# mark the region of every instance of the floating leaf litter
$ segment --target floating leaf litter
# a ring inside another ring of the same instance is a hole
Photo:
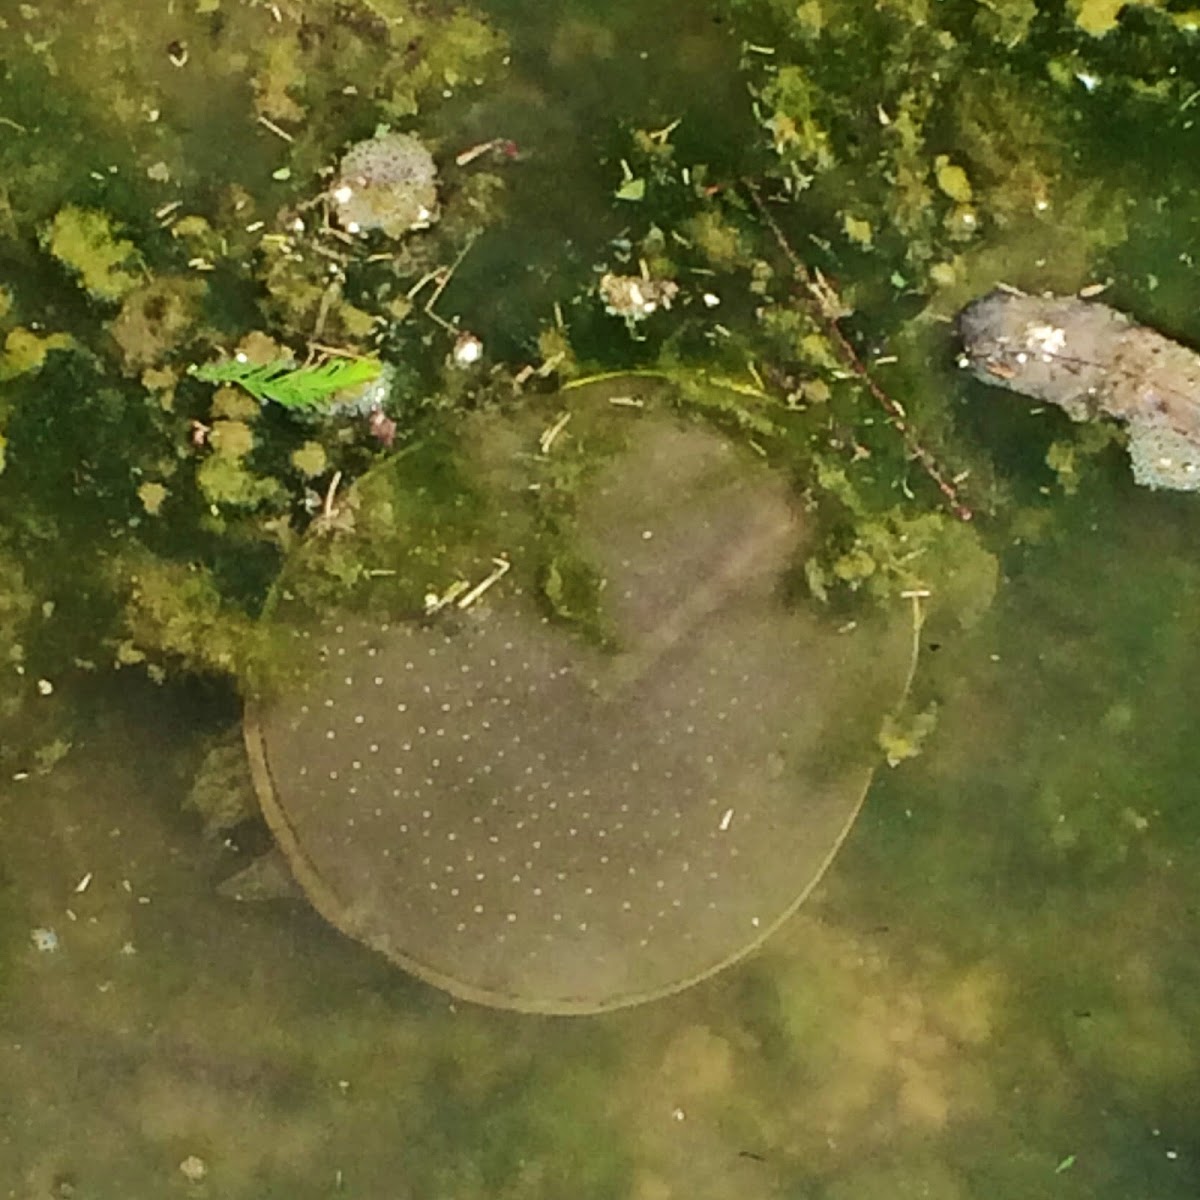
[[[803,524],[785,481],[718,434],[675,418],[614,411],[609,420],[636,424],[636,435],[585,484],[576,504],[577,547],[601,579],[601,611],[614,636],[604,644],[551,617],[528,584],[502,579],[464,610],[453,605],[423,620],[369,617],[348,608],[297,623],[288,633],[303,668],[292,685],[247,706],[246,739],[264,813],[301,886],[327,920],[430,983],[473,1001],[526,1011],[587,1014],[679,991],[744,956],[795,910],[831,860],[858,812],[875,764],[874,732],[904,687],[914,645],[910,614],[841,629],[824,614],[785,600],[781,584],[803,538]]]

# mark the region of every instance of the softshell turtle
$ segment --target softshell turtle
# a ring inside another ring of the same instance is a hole
[[[785,477],[706,425],[655,408],[615,406],[586,388],[566,401],[572,423],[551,446],[526,434],[486,438],[492,473],[487,510],[494,540],[482,550],[502,563],[484,582],[413,617],[379,601],[395,580],[370,573],[370,602],[299,603],[296,586],[282,585],[269,620],[290,647],[287,670],[246,707],[245,734],[260,802],[276,839],[307,896],[330,922],[425,980],[473,1001],[526,1011],[586,1014],[676,992],[745,955],[793,912],[817,881],[851,826],[872,774],[880,717],[901,696],[913,649],[909,615],[840,623],[789,595],[785,583],[805,538],[805,523]],[[404,463],[376,468],[403,480]]]

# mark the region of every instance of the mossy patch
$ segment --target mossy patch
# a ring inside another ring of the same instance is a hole
[[[290,457],[291,463],[301,474],[310,479],[322,475],[328,467],[328,456],[324,448],[319,442],[307,441],[293,451]]]
[[[156,516],[160,514],[163,505],[168,495],[167,489],[162,483],[154,481],[148,481],[141,484],[138,489],[138,496],[144,508],[148,515]]]
[[[200,317],[200,309],[206,290],[206,284],[199,279],[166,276],[138,286],[125,296],[120,311],[110,324],[110,333],[120,349],[126,370],[132,375],[165,359],[194,328]]]
[[[211,572],[199,565],[159,561],[140,554],[116,560],[112,568],[115,584],[126,596],[122,623],[132,647],[149,656],[178,659],[190,670],[237,675],[251,663],[259,635],[254,622],[224,599]]]
[[[118,301],[135,289],[143,280],[143,275],[137,270],[138,252],[133,242],[121,237],[113,220],[103,211],[68,204],[60,210],[42,234],[42,243],[50,254],[76,275],[81,286],[94,298],[104,301]]]
[[[41,369],[49,352],[56,350],[68,350],[75,346],[74,340],[66,333],[40,334],[24,327],[18,327],[9,331],[5,339],[3,352],[0,356],[0,381],[12,379],[24,374],[36,372]]]

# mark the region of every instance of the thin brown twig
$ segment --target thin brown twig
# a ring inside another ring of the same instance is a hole
[[[900,404],[887,394],[873,377],[838,324],[841,309],[835,290],[819,272],[810,271],[791,246],[778,223],[768,209],[756,185],[748,180],[743,180],[744,187],[792,268],[795,278],[808,294],[808,308],[818,316],[842,361],[862,382],[883,410],[893,428],[900,436],[907,450],[943,495],[954,514],[963,521],[972,520],[973,512],[963,501],[954,483],[943,471],[933,456],[917,439]]]

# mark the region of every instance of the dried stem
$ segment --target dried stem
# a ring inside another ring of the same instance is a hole
[[[792,268],[795,278],[807,294],[806,307],[818,317],[845,366],[859,378],[883,410],[891,426],[901,437],[909,454],[915,459],[945,498],[950,508],[960,520],[969,521],[973,516],[972,510],[963,502],[954,483],[939,466],[933,456],[917,439],[900,404],[888,395],[873,377],[837,323],[842,310],[835,291],[819,271],[810,271],[789,243],[778,223],[768,209],[756,185],[751,181],[743,180],[744,187]]]

